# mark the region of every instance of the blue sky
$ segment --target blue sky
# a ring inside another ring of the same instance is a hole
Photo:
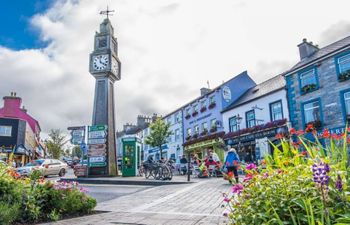
[[[37,48],[44,47],[45,43],[41,41],[38,37],[38,33],[30,24],[30,18],[35,14],[39,13],[43,13],[49,7],[53,0],[5,0],[1,2],[2,6],[0,17],[0,45],[13,49],[19,50],[20,49]]]

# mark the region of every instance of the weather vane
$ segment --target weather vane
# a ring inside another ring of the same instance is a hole
[[[101,15],[106,15],[108,20],[109,16],[110,14],[112,16],[115,11],[116,10],[109,10],[108,8],[108,4],[107,6],[107,10],[103,11],[100,12]]]

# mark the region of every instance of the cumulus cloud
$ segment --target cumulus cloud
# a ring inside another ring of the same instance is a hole
[[[325,41],[332,41],[345,34],[341,29],[349,29],[346,19],[347,7],[338,7],[339,3],[346,5],[347,1],[340,0],[338,5],[330,6],[315,0],[302,3],[303,7],[296,1],[285,3],[277,0],[265,1],[223,0],[219,2],[211,0],[193,0],[189,1],[173,0],[127,0],[111,1],[89,0],[56,0],[45,13],[34,15],[30,20],[31,28],[39,31],[39,41],[48,43],[46,47],[41,49],[13,50],[0,46],[0,95],[4,96],[15,90],[23,98],[23,102],[33,116],[39,120],[44,132],[56,127],[65,130],[67,126],[87,124],[91,123],[94,86],[94,79],[88,72],[89,55],[93,49],[93,41],[94,35],[103,19],[98,13],[105,8],[107,3],[117,12],[111,19],[119,45],[119,56],[122,63],[122,79],[115,84],[117,127],[121,128],[123,123],[135,121],[138,114],[150,114],[154,112],[165,115],[199,95],[199,89],[209,81],[212,88],[245,70],[258,82],[282,72],[297,61],[298,55],[296,46],[305,35],[320,40],[324,35],[324,28],[345,20],[338,26],[332,26],[331,35]],[[309,10],[315,3],[319,6],[317,13]],[[297,12],[294,18],[291,13],[283,13],[287,7],[290,12]],[[334,12],[334,17],[324,17],[325,13]]]

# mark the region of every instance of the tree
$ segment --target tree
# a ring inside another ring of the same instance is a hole
[[[80,147],[81,146],[74,146],[72,150],[72,157],[76,157],[81,158],[82,156],[82,151]]]
[[[172,133],[170,130],[170,124],[166,123],[160,118],[158,118],[155,122],[150,125],[150,133],[146,138],[145,143],[153,147],[158,147],[160,150],[160,157],[162,157],[162,145],[166,144],[167,142],[167,140]]]
[[[64,146],[68,141],[65,136],[60,129],[52,129],[49,134],[49,139],[45,140],[46,144],[48,153],[55,159],[59,159],[62,153],[63,155],[64,151]]]

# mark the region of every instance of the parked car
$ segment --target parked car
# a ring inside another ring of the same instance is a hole
[[[51,175],[55,175],[64,176],[67,171],[68,167],[66,163],[59,161],[61,160],[51,159],[39,159],[31,161],[24,166],[19,168],[17,168],[17,172],[22,176],[27,176],[34,170],[40,170],[45,177]]]

